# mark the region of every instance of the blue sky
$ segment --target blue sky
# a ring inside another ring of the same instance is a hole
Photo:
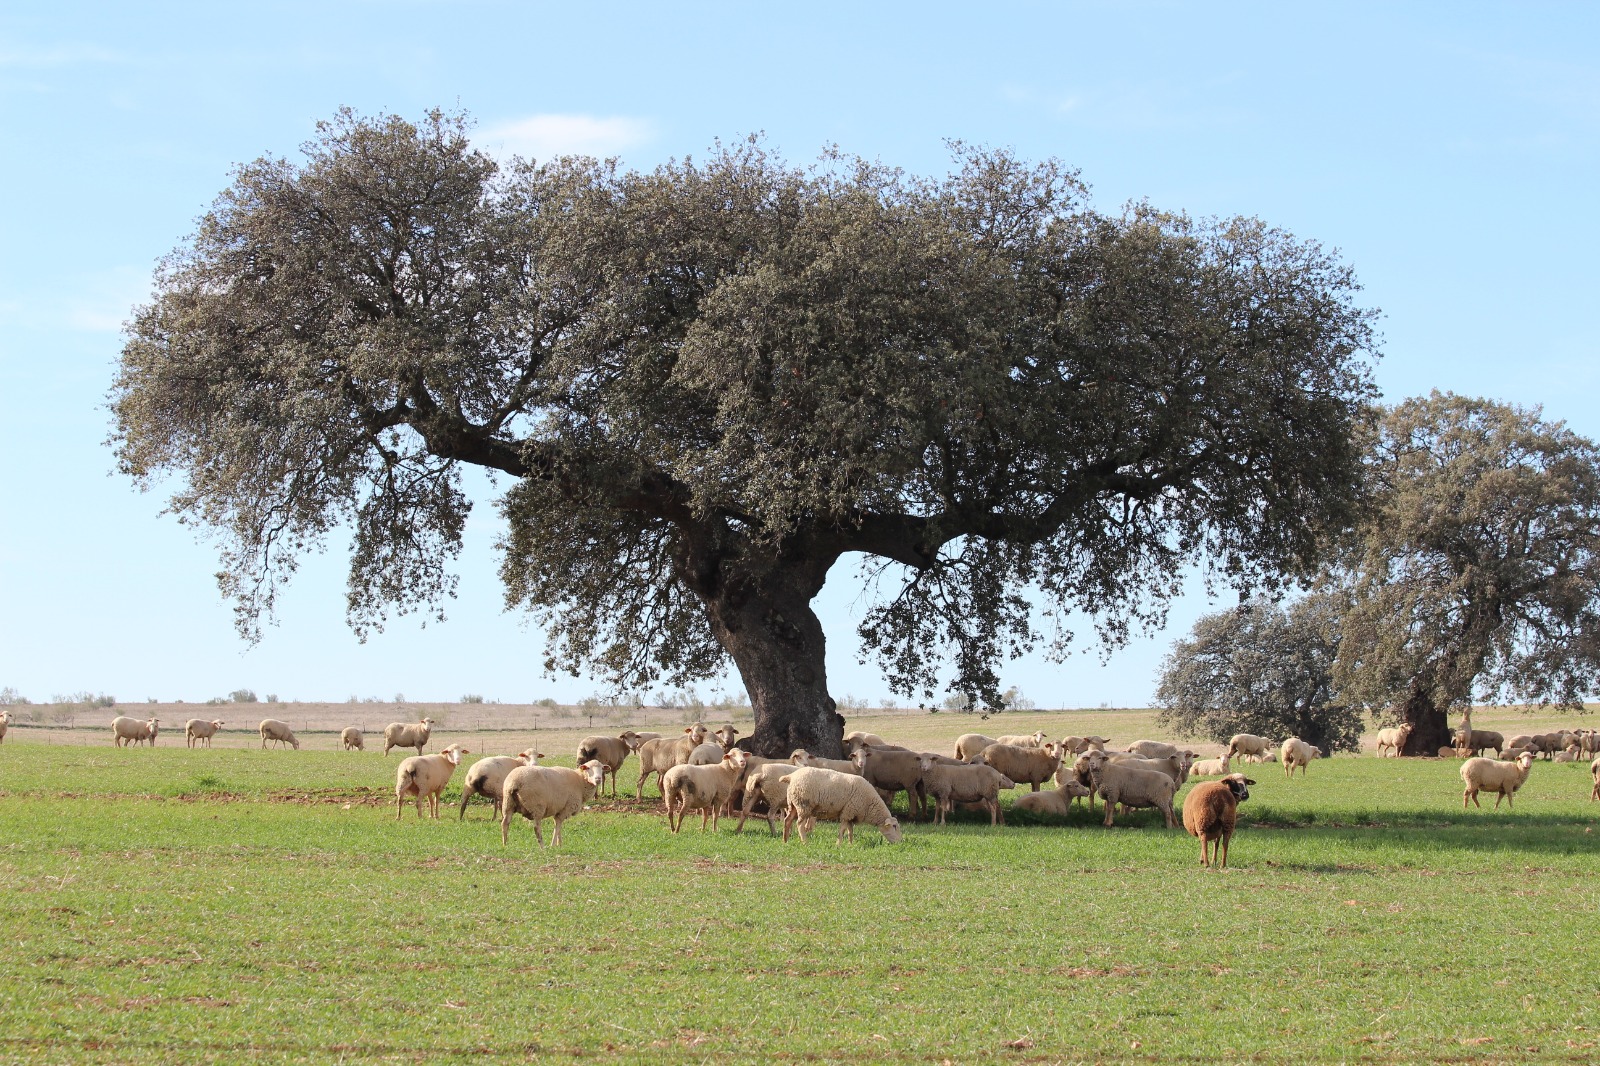
[[[151,271],[228,181],[229,166],[264,154],[290,156],[338,106],[417,117],[433,105],[469,110],[492,152],[611,154],[640,169],[760,130],[790,160],[808,160],[827,144],[925,174],[943,171],[949,137],[1076,165],[1104,210],[1138,197],[1198,215],[1251,214],[1341,251],[1384,316],[1379,382],[1390,400],[1439,388],[1534,406],[1590,437],[1600,436],[1599,224],[1594,206],[1600,130],[1600,4],[811,3],[802,5],[711,4],[353,3],[222,5],[11,2],[0,14],[0,121],[7,151],[0,172],[0,502],[0,682],[36,700],[87,689],[119,697],[201,700],[243,686],[292,698],[578,698],[598,691],[592,678],[544,678],[539,634],[500,607],[491,488],[470,523],[460,594],[443,625],[398,620],[363,646],[345,627],[342,544],[304,567],[261,645],[245,647],[215,586],[216,551],[113,473],[104,401],[129,310],[146,296]],[[1003,672],[1041,705],[1146,704],[1163,651],[1212,605],[1197,590],[1174,607],[1170,626],[1101,661],[1091,650],[1059,665],[1031,658]],[[888,696],[876,668],[855,662],[859,590],[846,564],[818,601],[829,635],[834,695]]]

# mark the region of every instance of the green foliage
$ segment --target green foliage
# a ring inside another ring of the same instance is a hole
[[[1221,742],[1240,732],[1281,739],[1294,734],[1328,753],[1358,749],[1363,727],[1361,708],[1340,702],[1333,685],[1333,663],[1339,648],[1337,605],[1326,597],[1313,596],[1296,601],[1286,609],[1260,598],[1198,619],[1189,638],[1177,641],[1164,660],[1155,701],[1162,709],[1157,722],[1179,734]]]

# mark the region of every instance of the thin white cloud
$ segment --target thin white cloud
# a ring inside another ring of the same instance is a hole
[[[623,116],[597,116],[578,114],[540,114],[505,121],[482,128],[473,139],[487,152],[498,157],[516,155],[535,160],[544,160],[563,155],[582,155],[608,157],[649,141],[654,135],[654,127],[646,120]]]

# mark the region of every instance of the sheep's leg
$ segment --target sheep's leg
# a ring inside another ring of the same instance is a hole
[[[513,813],[509,804],[502,809],[501,816],[502,846],[505,847],[508,841],[508,827]]]
[[[470,798],[474,793],[470,785],[463,788],[462,796],[459,806],[459,816],[458,821],[464,820],[464,815]]]
[[[1032,784],[1032,791],[1036,793],[1040,791],[1040,782],[1034,781]]]
[[[788,806],[785,810],[783,836],[783,840],[786,844],[789,838],[791,827],[795,826],[796,818],[793,806]],[[769,826],[770,824],[770,812],[769,814]]]
[[[562,829],[564,818],[562,815],[556,815],[552,817],[554,826],[552,841],[552,846],[561,846],[562,842]]]
[[[397,821],[402,820],[404,798],[403,793],[397,791],[396,796],[396,801]]]
[[[545,843],[543,839],[541,828],[542,816],[533,819],[534,826],[534,830],[538,844],[542,847]]]
[[[1225,832],[1219,841],[1220,853],[1220,859],[1219,866],[1225,869],[1227,862],[1227,856],[1231,833]]]

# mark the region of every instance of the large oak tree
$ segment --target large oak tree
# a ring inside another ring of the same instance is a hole
[[[1452,740],[1446,712],[1479,701],[1521,701],[1579,707],[1600,673],[1600,448],[1561,424],[1545,421],[1538,410],[1439,392],[1385,410],[1368,454],[1373,505],[1351,552],[1331,574],[1328,584],[1346,598],[1335,677],[1342,696],[1391,713],[1414,727],[1404,753],[1431,755]]]
[[[548,629],[551,669],[596,669],[628,685],[699,678],[733,660],[755,705],[757,751],[837,750],[842,725],[826,687],[823,631],[810,605],[836,560],[855,554],[884,593],[861,630],[899,692],[927,691],[949,665],[955,689],[995,702],[999,660],[1052,635],[1049,620],[1082,607],[1112,642],[1160,611],[1196,559],[1232,585],[1259,587],[1315,564],[1322,530],[1350,522],[1361,466],[1351,429],[1369,395],[1369,325],[1349,269],[1329,253],[1249,218],[1202,222],[1139,204],[1111,216],[1088,209],[1074,172],[957,146],[955,173],[931,180],[836,155],[796,169],[749,142],[641,173],[579,157],[498,165],[472,148],[462,118],[435,113],[419,124],[343,113],[322,126],[298,163],[268,157],[245,165],[158,275],[156,296],[133,320],[112,394],[120,467],[143,483],[177,474],[172,510],[223,535],[223,586],[252,635],[301,553],[344,526],[354,529],[348,594],[352,621],[362,631],[391,611],[432,610],[449,591],[464,518],[463,463],[506,475],[502,574],[509,604],[530,608]]]

